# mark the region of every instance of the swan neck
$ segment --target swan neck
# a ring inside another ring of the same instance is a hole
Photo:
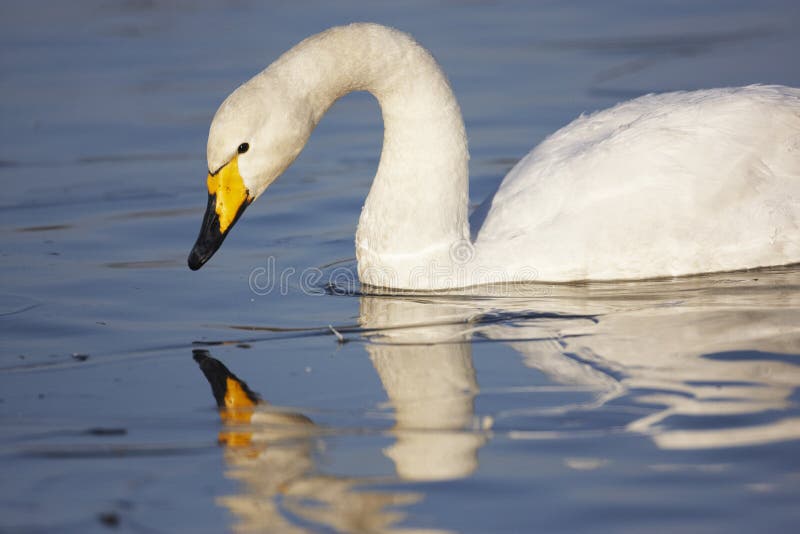
[[[449,252],[455,244],[469,241],[468,210],[468,153],[466,136],[460,109],[446,77],[432,55],[405,33],[373,24],[355,24],[329,30],[304,41],[276,62],[276,68],[293,81],[311,111],[315,124],[335,101],[349,92],[364,90],[374,95],[380,104],[384,125],[383,147],[376,175],[362,210],[356,234],[356,250],[361,281],[370,285],[412,289],[431,289],[430,270],[445,270],[452,260]]]

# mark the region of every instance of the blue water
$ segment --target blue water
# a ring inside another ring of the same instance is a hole
[[[471,203],[478,204],[517,159],[549,133],[584,113],[648,92],[756,83],[800,84],[798,2],[490,2],[186,2],[88,1],[4,3],[0,8],[0,511],[0,532],[224,532],[665,532],[793,532],[800,517],[800,269],[790,268],[641,283],[514,287],[505,291],[433,296],[364,295],[351,284],[354,228],[381,151],[379,107],[369,95],[351,94],[332,107],[298,160],[243,217],[218,254],[198,273],[184,265],[205,208],[205,140],[212,115],[226,94],[303,37],[339,23],[368,19],[407,30],[432,51],[448,74],[464,113],[471,148]],[[269,402],[250,427],[223,426],[208,385],[192,358],[193,350],[208,350]],[[287,284],[265,289],[259,276],[267,271],[283,274]],[[219,443],[231,431],[247,440],[245,445]],[[319,268],[323,279],[307,283],[299,275]]]

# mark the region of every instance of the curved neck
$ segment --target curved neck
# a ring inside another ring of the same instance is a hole
[[[373,94],[380,104],[384,125],[383,147],[377,173],[362,210],[356,235],[356,251],[361,281],[370,285],[423,290],[432,286],[431,270],[448,270],[452,261],[449,253],[454,244],[468,242],[468,154],[467,141],[460,109],[443,72],[433,57],[407,34],[375,24],[353,24],[326,31],[303,41],[280,58],[270,69],[289,83],[296,97],[309,107],[314,126],[336,99],[350,92],[364,90]]]

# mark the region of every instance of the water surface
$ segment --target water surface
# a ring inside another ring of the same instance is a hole
[[[471,144],[471,202],[478,205],[515,161],[546,135],[577,116],[647,92],[757,83],[800,85],[797,2],[616,2],[601,8],[594,3],[418,2],[379,6],[364,2],[108,2],[103,1],[6,3],[0,10],[0,175],[4,189],[0,202],[0,530],[13,532],[174,531],[361,532],[629,532],[681,530],[695,532],[790,532],[797,523],[800,492],[800,269],[784,268],[651,282],[485,288],[436,296],[370,294],[351,284],[354,228],[381,150],[379,106],[366,94],[349,95],[332,108],[295,164],[242,219],[213,261],[192,274],[184,264],[205,207],[205,137],[214,110],[231,90],[301,38],[335,24],[369,19],[406,29],[432,50],[447,72],[463,109]],[[199,350],[221,361],[268,401],[250,425],[223,425],[192,352]],[[266,272],[283,274],[285,284],[265,285]]]

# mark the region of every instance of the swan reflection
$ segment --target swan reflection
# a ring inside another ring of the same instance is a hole
[[[397,482],[396,478],[377,479],[322,475],[314,464],[317,440],[325,430],[304,415],[275,408],[259,398],[220,362],[210,357],[208,351],[195,351],[195,357],[212,386],[226,428],[218,436],[226,451],[227,475],[242,483],[243,493],[219,499],[239,520],[237,530],[244,531],[305,532],[287,518],[293,516],[343,532],[414,532],[392,527],[405,516],[395,507],[412,504],[422,498],[422,494],[405,491],[372,491],[362,488],[367,484]],[[471,357],[470,333],[464,328],[463,308],[408,300],[364,297],[361,302],[361,326],[370,338],[367,350],[382,382],[395,416],[395,423],[390,432],[396,441],[382,452],[394,462],[397,477],[402,480],[415,481],[447,480],[469,476],[477,467],[477,451],[487,438],[474,414],[473,401],[478,389]]]
[[[718,274],[670,280],[541,286],[527,285],[467,289],[448,296],[386,297],[362,297],[362,323],[390,328],[371,338],[394,343],[388,348],[370,343],[367,347],[393,403],[402,406],[402,395],[390,393],[391,365],[417,368],[416,373],[434,383],[444,367],[433,366],[431,362],[465,362],[462,367],[471,369],[471,345],[463,341],[480,339],[506,343],[521,355],[523,365],[544,373],[550,381],[582,391],[593,390],[593,399],[578,406],[568,405],[549,409],[589,420],[612,401],[632,409],[625,430],[646,435],[661,449],[698,449],[754,445],[800,438],[800,420],[789,409],[800,382],[800,270],[796,266],[751,272]],[[541,413],[541,407],[524,405],[481,416],[500,424],[494,431],[521,438],[538,435],[526,431],[526,415]],[[432,343],[425,350],[440,356],[428,361],[418,349],[395,361],[383,352],[401,351],[403,343]],[[474,374],[452,370],[449,379],[457,381]],[[423,377],[408,381],[422,388],[430,387]],[[566,431],[554,426],[548,437]],[[469,391],[474,382],[460,384],[463,391]],[[423,327],[397,328],[403,325],[429,325]],[[451,419],[466,424],[454,414]]]
[[[265,532],[300,533],[309,531],[297,524],[292,518],[332,528],[340,532],[412,532],[391,528],[405,516],[391,507],[413,504],[421,498],[419,493],[396,491],[372,491],[357,487],[369,483],[379,483],[387,480],[326,475],[319,472],[313,457],[318,451],[318,439],[323,429],[303,414],[278,409],[261,399],[220,362],[209,355],[208,351],[196,350],[194,356],[211,385],[225,426],[219,435],[219,441],[225,448],[225,460],[229,468],[225,475],[241,483],[240,494],[217,499],[238,519],[233,529],[239,532]]]
[[[486,439],[474,414],[474,397],[479,392],[473,364],[469,329],[465,328],[464,309],[453,305],[397,298],[361,297],[361,323],[364,328],[375,332],[366,347],[395,413],[395,443],[383,452],[394,462],[398,477],[408,480],[439,480],[466,477],[477,468],[477,451]]]
[[[249,421],[228,414],[226,428],[219,438],[224,442],[231,477],[242,481],[242,494],[221,500],[240,520],[240,530],[303,532],[289,516],[342,531],[409,532],[396,526],[403,518],[402,507],[424,498],[418,491],[397,491],[399,481],[451,480],[470,476],[478,467],[478,451],[493,435],[516,439],[557,439],[581,433],[581,424],[597,433],[624,431],[645,436],[662,449],[701,449],[755,445],[800,438],[800,421],[792,407],[800,379],[800,269],[775,269],[768,272],[721,275],[666,281],[538,287],[508,287],[491,295],[362,295],[360,303],[360,334],[394,413],[393,442],[381,452],[393,462],[395,474],[382,479],[323,475],[314,462],[323,430],[302,414],[256,407]],[[473,361],[500,343],[513,348],[525,369],[545,375],[551,391],[572,393],[545,407],[513,396],[526,387],[524,371],[516,387],[485,385],[480,391]],[[475,399],[486,394],[505,396],[500,409],[476,414]],[[364,486],[378,483],[391,489],[373,490]],[[608,412],[623,413],[609,422]],[[587,401],[574,403],[576,392]]]
[[[539,308],[562,312],[595,314],[596,321],[539,321],[535,324],[491,325],[485,329],[486,336],[501,338],[548,335],[548,340],[512,344],[527,365],[542,371],[557,382],[577,384],[592,383],[602,390],[603,402],[619,398],[627,404],[647,406],[652,412],[629,422],[626,429],[648,435],[662,449],[694,449],[752,445],[800,438],[800,419],[784,414],[800,382],[800,272],[796,268],[758,273],[741,273],[652,282],[557,288],[559,292],[539,301]],[[579,366],[580,372],[566,372]]]

